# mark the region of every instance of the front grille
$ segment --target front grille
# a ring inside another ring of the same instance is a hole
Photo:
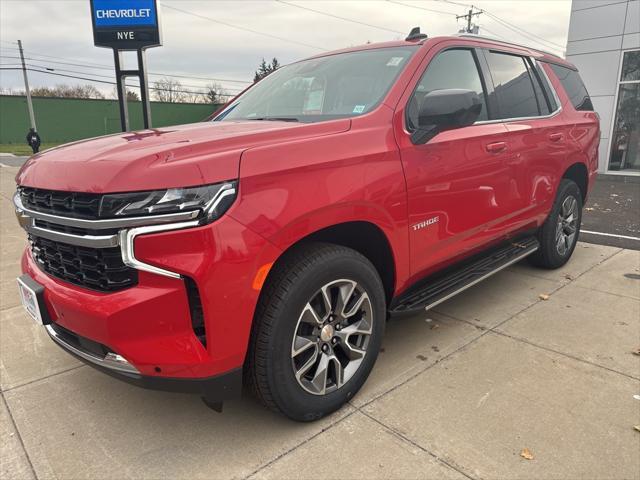
[[[18,191],[22,203],[25,208],[39,212],[68,217],[86,219],[98,219],[100,204],[103,195],[98,194],[71,192],[48,190],[26,187],[19,187]]]
[[[123,262],[120,249],[116,247],[110,248],[93,248],[76,246],[30,235],[31,248],[35,259],[45,272],[55,277],[76,285],[95,290],[106,292],[111,292],[130,287],[136,284],[138,279],[137,270],[126,266]]]

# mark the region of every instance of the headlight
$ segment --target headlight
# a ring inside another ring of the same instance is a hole
[[[103,218],[155,215],[174,213],[197,210],[201,210],[203,220],[212,221],[221,216],[231,205],[235,199],[237,182],[226,182],[217,184],[186,188],[182,188],[115,194],[107,194],[102,197],[99,216]]]

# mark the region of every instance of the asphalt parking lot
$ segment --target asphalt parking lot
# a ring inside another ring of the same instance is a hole
[[[380,358],[367,384],[346,408],[314,424],[297,424],[264,409],[250,398],[226,404],[222,415],[207,409],[197,397],[141,390],[101,374],[61,351],[21,309],[15,284],[25,237],[15,220],[11,203],[16,166],[0,167],[0,392],[0,479],[170,478],[179,479],[208,478],[590,478],[640,479],[640,406],[640,251],[580,242],[570,263],[558,271],[541,271],[519,263],[429,312],[390,320]]]

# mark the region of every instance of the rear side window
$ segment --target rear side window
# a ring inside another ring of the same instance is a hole
[[[591,100],[585,87],[577,71],[555,64],[549,64],[560,81],[575,109],[581,111],[593,111],[594,109]]]
[[[450,49],[438,54],[429,64],[415,89],[407,109],[407,124],[409,130],[413,130],[417,125],[419,107],[425,96],[432,91],[446,89],[462,89],[471,90],[479,95],[482,107],[478,122],[488,118],[485,93],[474,55],[472,51],[467,49]]]
[[[493,80],[496,96],[500,110],[498,118],[502,119],[540,116],[540,111],[531,76],[524,58],[519,56],[509,54],[493,52],[487,52],[486,57]]]
[[[535,71],[540,82],[543,90],[551,112],[555,112],[558,107],[552,88],[549,83],[548,79],[541,65],[537,61],[533,61],[534,65]]]
[[[541,115],[548,115],[550,112],[550,108],[548,103],[546,99],[546,96],[542,89],[541,83],[537,73],[533,69],[531,65],[528,60],[525,60],[530,76],[532,80],[537,101],[538,109]]]

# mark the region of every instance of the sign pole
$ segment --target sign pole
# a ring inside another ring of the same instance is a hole
[[[17,40],[20,58],[21,60],[23,74],[25,87],[25,91],[27,99],[28,109],[30,119],[31,127],[36,131],[37,131],[34,112],[33,107],[32,100],[29,87],[27,71],[24,58],[22,44],[21,40]]]
[[[117,89],[119,106],[121,125],[122,132],[127,132],[129,128],[128,107],[127,103],[126,86],[124,81],[126,77],[123,76],[121,67],[122,57],[121,51],[114,49],[114,59],[116,74]]]
[[[152,121],[151,116],[151,111],[149,97],[148,81],[146,65],[146,55],[144,49],[138,49],[137,52],[139,75],[139,80],[140,86],[144,128],[147,129],[151,128]]]
[[[162,38],[160,12],[158,6],[158,0],[90,0],[94,42],[95,46],[113,49],[117,84],[118,97],[122,132],[129,131],[129,123],[126,86],[125,81],[127,77],[137,76],[140,84],[144,129],[151,128],[151,113],[148,80],[146,68],[146,48],[162,46]],[[137,70],[129,70],[123,69],[122,51],[137,51]]]

